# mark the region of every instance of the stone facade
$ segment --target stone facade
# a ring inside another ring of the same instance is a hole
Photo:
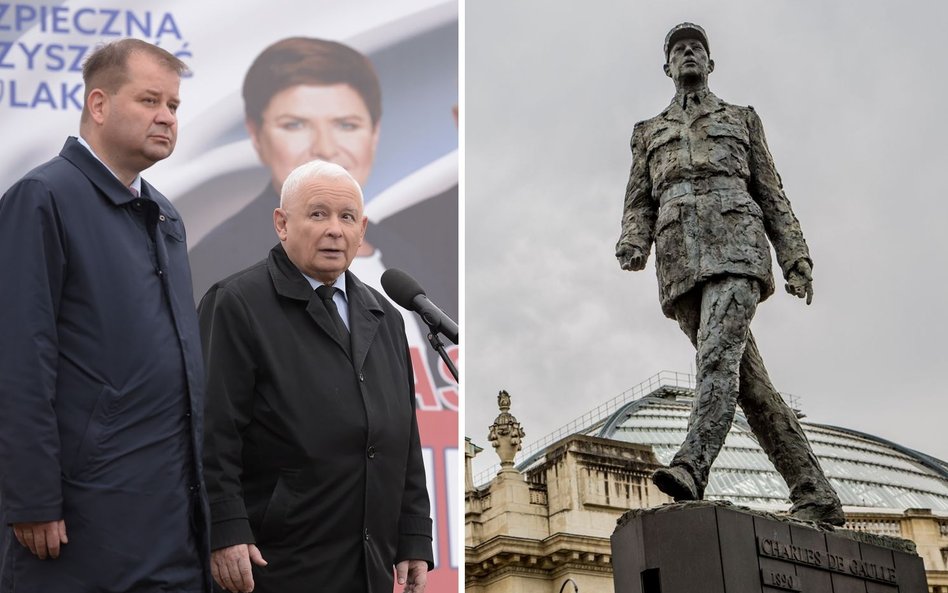
[[[649,446],[576,434],[548,446],[541,460],[522,473],[510,465],[503,467],[488,485],[477,489],[468,479],[465,496],[465,588],[468,593],[572,593],[574,587],[583,592],[613,593],[610,539],[618,519],[627,509],[653,507],[672,501],[649,481],[650,473],[660,465]],[[903,512],[847,508],[847,529],[912,539],[924,563],[931,593],[948,593],[948,517],[937,515],[926,509],[909,509]],[[466,453],[466,471],[471,475],[471,460],[480,449],[469,441]],[[507,411],[504,420],[511,421]]]
[[[650,482],[649,475],[660,465],[649,447],[576,434],[547,448],[544,461],[524,474],[511,467],[502,468],[487,488],[475,489],[469,481],[465,499],[466,590],[471,593],[555,593],[565,586],[565,591],[572,591],[568,578],[582,591],[612,591],[611,551],[609,538],[619,516],[629,508],[656,505],[671,501]],[[475,447],[468,445],[468,474]]]

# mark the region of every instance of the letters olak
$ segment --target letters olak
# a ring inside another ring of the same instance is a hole
[[[897,575],[894,567],[881,565],[855,558],[851,558],[780,541],[775,539],[758,538],[758,551],[760,556],[799,564],[865,579],[890,584],[897,584]],[[768,576],[762,573],[765,583]]]
[[[34,86],[18,87],[18,80],[0,80],[0,104],[13,108],[28,109],[35,109],[44,105],[53,110],[82,110],[82,84],[62,83],[51,85],[44,81]]]

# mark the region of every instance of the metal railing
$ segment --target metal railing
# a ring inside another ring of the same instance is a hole
[[[643,397],[652,393],[661,387],[674,387],[695,388],[695,376],[689,373],[663,370],[639,384],[622,392],[613,398],[571,421],[555,431],[533,442],[518,453],[515,459],[516,465],[559,440],[573,434],[582,432],[608,417],[625,404]],[[500,468],[499,463],[474,475],[473,483],[479,487],[487,483],[496,475]]]

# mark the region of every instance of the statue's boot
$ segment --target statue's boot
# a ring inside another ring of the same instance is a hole
[[[673,465],[666,468],[661,468],[652,473],[651,479],[661,491],[670,496],[677,502],[682,501],[699,500],[700,496],[694,480],[691,476],[689,472],[680,466]]]
[[[791,510],[790,515],[796,519],[821,523],[825,523],[836,526],[843,526],[846,522],[846,518],[838,501],[834,502],[830,501],[825,503],[810,502],[799,505],[795,504]]]

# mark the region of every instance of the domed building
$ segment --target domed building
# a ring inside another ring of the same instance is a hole
[[[466,499],[466,590],[472,593],[571,591],[570,584],[584,591],[613,591],[610,540],[617,519],[626,509],[655,506],[671,500],[652,485],[649,476],[654,469],[668,464],[685,437],[693,394],[693,377],[665,371],[521,452],[516,464],[507,461],[498,473],[494,469],[468,480]],[[846,529],[911,539],[922,557],[931,593],[948,593],[948,463],[879,438],[843,428],[800,421],[825,473],[840,496],[847,518]],[[790,506],[787,486],[763,452],[739,407],[734,422],[711,472],[705,498],[776,513],[785,512]],[[467,467],[479,448],[469,443]],[[507,423],[516,416],[506,412],[497,419]],[[492,429],[492,445],[499,445]]]

